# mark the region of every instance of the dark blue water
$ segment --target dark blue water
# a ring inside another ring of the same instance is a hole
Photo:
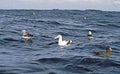
[[[78,10],[0,10],[0,74],[120,74],[120,12],[110,12],[106,11],[90,10],[86,10],[82,11]],[[54,40],[54,37],[58,35],[59,34],[63,35],[63,39],[69,39],[73,40],[73,42],[69,47],[61,48],[57,45],[57,40]],[[93,51],[105,51],[105,46],[110,45],[112,49],[111,54],[109,58],[97,56],[93,55]],[[22,32],[20,31],[24,29],[25,29],[30,33],[34,35],[32,41],[25,41],[21,38]],[[92,30],[94,37],[92,40],[88,40],[86,36],[87,36],[88,30]],[[88,19],[84,19],[85,16]]]

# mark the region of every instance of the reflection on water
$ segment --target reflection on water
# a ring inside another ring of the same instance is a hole
[[[32,43],[32,39],[22,39],[24,42],[26,46],[31,46],[33,42]]]

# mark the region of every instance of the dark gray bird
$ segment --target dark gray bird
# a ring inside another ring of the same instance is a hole
[[[106,52],[103,51],[95,52],[94,51],[95,55],[99,56],[103,56],[110,57],[111,53],[112,50],[110,46],[106,46]]]

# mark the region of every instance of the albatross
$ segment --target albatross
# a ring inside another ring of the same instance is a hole
[[[57,39],[58,39],[58,45],[64,47],[62,46],[67,46],[71,44],[72,42],[72,40],[62,40],[62,35],[58,35],[54,38]]]
[[[26,30],[22,30],[22,38],[27,39],[32,39],[33,35],[28,33]]]
[[[88,39],[92,39],[93,37],[92,32],[90,31],[88,31],[88,36],[87,34]]]

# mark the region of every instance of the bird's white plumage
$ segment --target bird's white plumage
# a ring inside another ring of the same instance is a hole
[[[22,30],[22,35],[23,33],[22,38],[27,39],[32,39],[33,35],[32,35],[28,33],[27,32],[26,30]]]
[[[88,35],[92,35],[92,32],[90,31],[89,30]]]
[[[58,45],[61,46],[67,46],[71,44],[72,42],[72,40],[62,40],[62,35],[59,35],[54,38],[56,39],[60,39],[58,41]]]

